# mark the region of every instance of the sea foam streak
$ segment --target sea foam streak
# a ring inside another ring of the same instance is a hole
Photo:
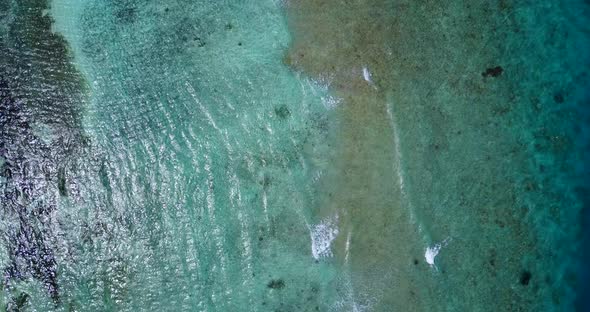
[[[316,225],[311,226],[310,229],[312,255],[314,259],[318,260],[325,257],[331,257],[332,253],[330,247],[332,242],[337,236],[339,232],[337,225],[338,217],[336,217],[329,219],[323,221]]]

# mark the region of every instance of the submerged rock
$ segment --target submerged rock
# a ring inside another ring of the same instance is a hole
[[[526,286],[529,284],[532,277],[532,273],[530,271],[526,270],[522,272],[520,278],[520,284],[524,286]]]
[[[275,289],[281,289],[285,287],[285,283],[284,280],[280,279],[275,279],[277,280],[271,280],[267,285],[268,288]]]
[[[496,67],[487,68],[486,71],[482,73],[482,75],[484,78],[491,77],[498,77],[503,73],[504,69],[500,66],[496,66]]]

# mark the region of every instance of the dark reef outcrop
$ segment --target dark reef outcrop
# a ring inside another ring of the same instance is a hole
[[[58,262],[56,254],[56,211],[59,198],[70,195],[68,189],[74,182],[68,180],[71,173],[70,164],[76,159],[75,155],[87,142],[82,132],[80,113],[84,91],[84,80],[73,66],[65,40],[51,31],[52,19],[44,12],[49,8],[46,0],[4,3],[5,9],[0,17],[0,74],[0,211],[4,222],[0,228],[0,243],[4,245],[6,261],[3,268],[3,290],[10,298],[5,309],[18,310],[26,304],[29,295],[15,290],[16,283],[33,278],[39,281],[56,304],[60,302],[60,287],[58,283]]]

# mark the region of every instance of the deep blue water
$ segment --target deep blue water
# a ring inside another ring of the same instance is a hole
[[[590,247],[590,154],[590,91],[584,95],[578,109],[580,120],[580,134],[577,143],[577,147],[583,152],[584,158],[582,158],[577,171],[578,183],[578,191],[583,204],[583,210],[581,214],[582,231],[581,236],[581,250],[580,255],[582,259],[578,274],[579,286],[577,304],[578,311],[590,311],[590,264]],[[586,46],[586,50],[590,49],[590,46]],[[586,91],[590,90],[588,87]]]

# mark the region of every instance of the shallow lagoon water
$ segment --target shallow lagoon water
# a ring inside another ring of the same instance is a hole
[[[581,215],[587,190],[587,115],[588,58],[579,53],[588,48],[588,4],[519,1],[433,3],[429,1],[189,1],[157,2],[55,0],[51,3],[3,1],[2,34],[2,84],[3,144],[3,264],[5,275],[3,303],[7,310],[72,311],[573,311],[580,288]]]

